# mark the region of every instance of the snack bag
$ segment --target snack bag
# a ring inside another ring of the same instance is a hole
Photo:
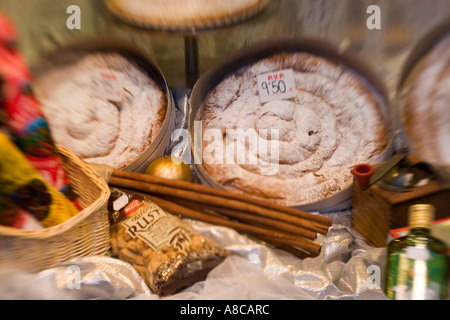
[[[228,256],[229,252],[203,236],[194,230],[191,225],[163,210],[154,203],[141,195],[130,193],[117,189],[112,189],[108,207],[110,215],[112,256],[131,264],[145,281],[152,291],[160,296],[167,296],[206,278],[208,273]]]
[[[56,148],[47,122],[44,116],[39,102],[32,93],[31,74],[21,54],[11,43],[15,43],[17,39],[13,25],[5,16],[0,13],[0,27],[6,26],[0,34],[0,76],[2,80],[2,103],[0,107],[6,115],[8,126],[14,139],[13,141],[25,155],[30,163],[40,174],[43,179],[55,189],[74,201],[76,196],[72,189],[68,180],[62,160]]]
[[[34,168],[30,164],[26,158],[13,142],[4,133],[0,132],[0,192],[8,196],[18,206],[31,214],[41,223],[43,227],[49,227],[57,225],[76,215],[79,211],[72,202],[46,182]]]

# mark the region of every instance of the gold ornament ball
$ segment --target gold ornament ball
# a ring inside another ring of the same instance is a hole
[[[146,168],[145,173],[151,175],[163,178],[175,180],[180,180],[184,181],[193,182],[194,178],[190,166],[179,159],[175,162],[173,160],[171,156],[165,156],[155,160]]]

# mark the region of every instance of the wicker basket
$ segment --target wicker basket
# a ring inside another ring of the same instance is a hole
[[[93,255],[110,255],[110,242],[107,204],[110,194],[109,188],[105,181],[88,165],[64,147],[58,146],[59,150],[64,162],[68,177],[75,191],[79,196],[79,202],[83,210],[72,218],[56,226],[40,230],[29,231],[0,226],[0,269],[10,267],[28,272],[36,272],[53,267],[72,258]]]

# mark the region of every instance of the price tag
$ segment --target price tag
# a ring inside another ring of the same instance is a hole
[[[258,86],[260,99],[261,103],[265,103],[270,101],[277,100],[289,99],[295,97],[296,94],[294,76],[292,69],[283,70],[262,74],[257,76]]]
[[[96,69],[91,78],[92,89],[91,92],[93,96],[101,98],[110,101],[118,103],[122,101],[124,92],[124,79],[125,77],[123,73],[106,69]]]

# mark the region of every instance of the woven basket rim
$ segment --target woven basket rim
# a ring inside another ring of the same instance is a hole
[[[104,179],[92,168],[90,166],[75,155],[68,149],[62,146],[57,145],[59,152],[66,157],[70,159],[73,163],[77,165],[82,172],[90,177],[91,182],[95,184],[100,191],[100,195],[96,200],[73,217],[55,226],[50,227],[38,230],[23,230],[11,227],[3,226],[0,225],[0,236],[18,236],[24,238],[34,239],[38,238],[45,239],[63,233],[71,229],[75,225],[84,220],[104,204],[109,198],[110,194],[110,190]]]

